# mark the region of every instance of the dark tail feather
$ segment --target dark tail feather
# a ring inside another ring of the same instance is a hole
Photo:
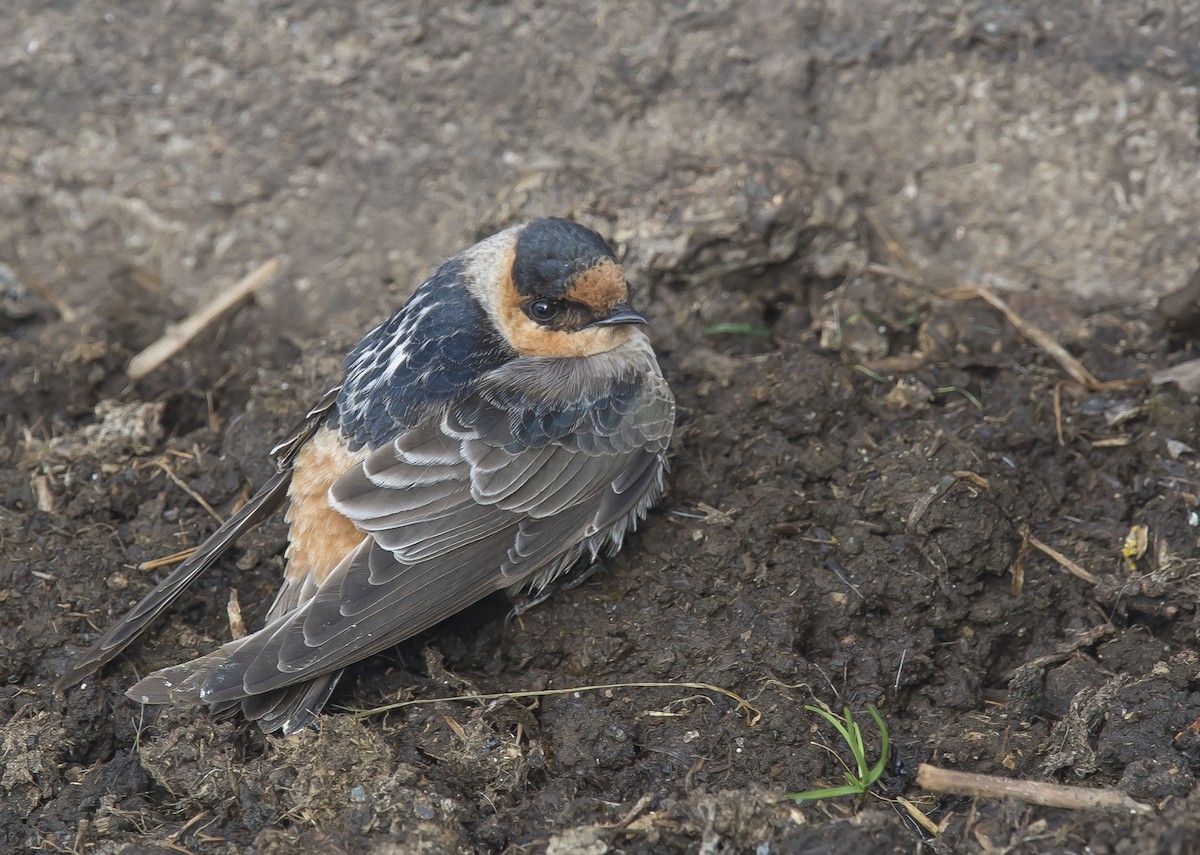
[[[310,681],[261,694],[249,696],[241,701],[242,714],[249,720],[256,720],[263,731],[268,733],[282,730],[284,735],[289,735],[305,727],[314,726],[319,714],[332,694],[342,674],[341,670],[315,678]]]
[[[333,692],[342,673],[340,669],[307,681],[258,694],[250,694],[210,704],[210,713],[218,718],[225,718],[240,710],[246,719],[257,721],[263,731],[269,733],[282,730],[285,736],[315,724],[317,717]],[[170,703],[181,704],[202,702],[201,689],[206,680],[240,647],[239,640],[227,643],[217,650],[189,662],[163,669],[147,676],[126,692],[127,697],[139,702],[155,704]]]
[[[223,664],[243,641],[239,639],[225,644],[220,648],[190,661],[158,670],[148,675],[125,691],[125,695],[132,700],[145,704],[195,704],[201,702],[201,688],[210,675]],[[223,707],[223,704],[212,704],[214,708]]]
[[[199,548],[196,553],[165,578],[75,662],[71,669],[58,680],[54,689],[60,692],[75,685],[92,672],[112,660],[143,633],[154,620],[197,578],[217,561],[240,536],[278,508],[284,499],[291,480],[291,471],[284,471],[274,475],[250,501],[211,535]]]

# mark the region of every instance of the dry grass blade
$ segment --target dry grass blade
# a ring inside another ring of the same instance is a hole
[[[744,713],[749,726],[755,725],[761,717],[761,712],[742,697],[728,689],[707,683],[693,682],[630,682],[579,686],[554,689],[460,695],[447,697],[414,699],[368,709],[346,709],[357,717],[362,718],[410,706],[449,702],[471,702],[514,698],[543,697],[595,691],[631,688],[688,688],[716,692],[733,700]]]
[[[274,277],[280,266],[279,259],[273,258],[263,264],[234,284],[218,293],[212,301],[198,309],[178,324],[171,325],[161,337],[131,359],[128,369],[128,376],[133,380],[141,379],[155,370],[228,310]]]
[[[1027,321],[1011,309],[1001,298],[979,286],[968,283],[963,287],[970,293],[986,302],[1002,314],[1017,329],[1020,334],[1044,351],[1068,374],[1077,382],[1089,388],[1098,388],[1104,385],[1079,361],[1073,356],[1048,333]]]
[[[175,553],[146,561],[139,564],[137,569],[141,571],[147,571],[157,569],[161,567],[179,563],[191,557],[196,551],[198,547],[190,547]]]
[[[904,271],[901,277],[914,284],[921,284],[925,282],[919,266],[901,244],[893,238],[888,230],[872,211],[867,210],[866,215],[868,221],[883,243],[887,252]],[[900,272],[889,270],[888,273],[893,275]]]

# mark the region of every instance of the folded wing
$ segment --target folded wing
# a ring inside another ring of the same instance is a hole
[[[521,584],[540,586],[571,566],[583,553],[615,545],[659,495],[666,451],[674,419],[674,403],[663,379],[654,370],[642,382],[619,384],[564,416],[562,408],[487,389],[413,427],[374,452],[335,482],[330,492],[331,505],[364,533],[363,539],[320,584],[257,633],[228,644],[207,657],[153,674],[129,691],[131,697],[157,702],[192,700],[226,704],[320,678],[416,634],[495,591]]]

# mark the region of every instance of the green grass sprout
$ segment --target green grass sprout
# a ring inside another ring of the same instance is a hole
[[[862,364],[854,364],[851,369],[866,376],[877,383],[883,384],[888,382],[884,376]]]
[[[982,412],[984,408],[980,399],[969,391],[961,387],[955,386],[945,386],[932,389],[935,394],[959,393],[975,406],[976,409]]]
[[[881,742],[880,757],[874,765],[869,766],[860,726],[854,719],[848,707],[843,707],[843,715],[840,717],[825,709],[806,704],[805,709],[821,715],[837,730],[853,756],[856,772],[838,757],[846,768],[844,776],[848,783],[842,786],[815,789],[787,794],[786,798],[798,801],[807,800],[817,800],[852,795],[863,797],[882,775],[889,755],[889,739],[887,727],[874,706],[869,704],[868,709],[879,730]]]
[[[773,336],[771,330],[762,326],[747,323],[725,322],[712,325],[705,329],[705,334],[709,336],[726,334],[754,336],[769,339]]]

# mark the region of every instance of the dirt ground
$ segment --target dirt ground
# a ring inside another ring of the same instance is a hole
[[[831,2],[541,3],[92,2],[12,0],[0,18],[0,481],[0,850],[56,852],[643,853],[688,852],[1183,853],[1200,851],[1200,433],[1196,389],[1149,381],[1155,372],[1197,357],[1195,300],[1155,302],[1189,281],[1200,240],[1200,3]],[[666,500],[606,571],[507,624],[505,602],[488,601],[347,674],[320,731],[278,740],[192,710],[140,709],[121,693],[139,675],[227,640],[232,589],[253,624],[276,587],[285,533],[280,519],[262,526],[124,658],[63,699],[49,688],[75,655],[165,573],[138,565],[195,544],[271,469],[265,452],[337,375],[342,354],[438,262],[496,228],[542,213],[575,216],[610,237],[623,255],[681,409]],[[915,785],[918,765],[1120,790],[1154,809],[1140,816],[928,794]],[[871,797],[793,804],[782,794],[841,781],[838,739],[805,704],[878,708],[890,731],[894,755]],[[282,273],[147,379],[130,382],[128,360],[221,287],[274,256]],[[714,690],[627,686],[490,702],[439,702],[360,719],[340,712],[399,700],[649,682],[707,682],[750,700],[758,720]],[[984,284],[1109,385],[1085,386],[1001,312],[953,285]],[[923,829],[901,797],[938,825]]]

